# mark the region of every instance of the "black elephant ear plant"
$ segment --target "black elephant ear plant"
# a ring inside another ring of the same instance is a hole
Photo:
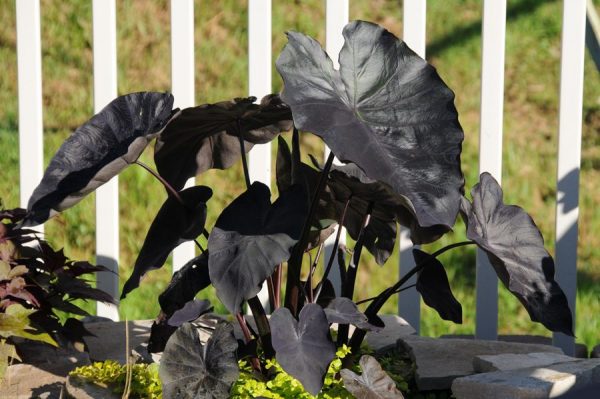
[[[339,70],[316,41],[298,32],[288,32],[288,42],[275,64],[285,83],[281,95],[269,95],[256,104],[253,96],[175,111],[171,94],[136,93],[117,98],[70,137],[56,154],[32,198],[24,224],[33,225],[70,206],[131,163],[148,169],[166,187],[167,199],[151,225],[133,271],[122,292],[122,299],[138,286],[147,272],[162,266],[171,250],[181,243],[205,235],[208,244],[178,272],[158,300],[162,310],[151,339],[155,350],[164,350],[160,372],[167,397],[227,397],[239,373],[236,362],[247,356],[255,374],[266,380],[273,377],[267,365],[275,361],[313,396],[322,390],[326,373],[339,348],[348,345],[357,363],[365,332],[384,327],[377,314],[385,302],[403,288],[410,277],[417,274],[417,288],[426,304],[436,309],[443,319],[462,323],[462,307],[452,294],[445,268],[436,257],[450,249],[475,244],[485,251],[502,283],[521,301],[533,320],[552,330],[572,335],[572,320],[565,296],[554,279],[554,263],[534,222],[522,208],[503,204],[501,188],[491,175],[484,172],[466,199],[460,160],[463,137],[452,92],[434,69],[391,33],[372,22],[354,21],[344,28],[345,43],[339,55]],[[384,267],[395,245],[398,224],[408,227],[414,244],[434,242],[453,228],[459,213],[466,222],[469,241],[452,244],[431,254],[414,250],[416,266],[403,278],[371,299],[363,313],[354,302],[354,287],[364,248]],[[183,189],[185,181],[212,168],[226,169],[238,161],[242,161],[246,190],[223,209],[214,226],[204,226],[212,190],[204,185]],[[277,175],[279,197],[272,201],[272,193],[265,184],[250,181],[245,153],[255,144],[269,142],[287,130],[292,130],[291,149],[283,138],[278,138]],[[194,299],[196,294],[212,284],[218,297],[239,323],[245,339],[236,342],[226,321],[215,326],[212,337],[201,344],[195,325],[211,307]],[[371,384],[371,377],[388,381],[374,358],[362,358],[363,376],[344,370],[346,389],[360,397],[400,397],[389,383]],[[345,226],[356,243],[349,260],[341,251],[339,264],[328,263],[316,274],[324,241],[336,225]],[[301,163],[299,131],[319,136],[332,151],[324,165]],[[156,171],[136,160],[144,148],[153,139]],[[327,277],[332,267],[339,267],[342,278],[341,295],[337,298]],[[265,282],[269,293],[270,319],[257,294]],[[257,326],[251,329],[242,311],[248,305]],[[335,342],[330,331],[333,322],[339,325]],[[332,165],[336,155],[345,165]],[[349,324],[357,327],[350,337]]]

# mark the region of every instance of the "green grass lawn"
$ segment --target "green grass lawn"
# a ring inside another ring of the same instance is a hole
[[[505,93],[503,188],[506,202],[519,204],[530,212],[543,232],[549,251],[553,253],[555,209],[558,116],[557,112],[560,67],[561,1],[511,0],[508,4]],[[91,1],[42,0],[42,30],[45,156],[46,163],[69,133],[93,114]],[[456,103],[465,133],[462,161],[468,189],[477,182],[481,59],[481,2],[476,0],[428,1],[427,56],[456,94]],[[578,260],[577,335],[580,341],[592,346],[600,341],[600,186],[600,76],[586,53],[585,71],[583,159],[581,173],[580,215]],[[247,95],[247,13],[245,1],[224,0],[217,2],[196,2],[196,103],[212,102]],[[121,0],[117,2],[119,94],[145,90],[167,91],[170,86],[170,40],[168,1]],[[7,0],[0,8],[0,57],[3,72],[0,77],[0,195],[7,207],[18,207],[18,126],[15,3]],[[140,168],[131,167],[120,174],[121,202],[121,283],[127,278],[151,221],[166,196],[162,187]],[[441,321],[433,310],[423,307],[421,327],[422,334],[434,336],[449,333],[472,333],[474,329],[474,249],[462,248],[443,256],[454,292],[463,305],[464,324],[456,325]],[[94,199],[93,195],[46,224],[47,240],[64,249],[71,258],[94,260]],[[325,11],[322,0],[273,1],[273,62],[286,41],[284,31],[295,30],[309,34],[324,42]],[[169,283],[170,265],[148,275],[139,289],[130,294],[120,307],[121,317],[130,319],[154,317],[158,311],[156,296]],[[211,171],[199,177],[198,182],[215,187],[215,194],[209,203],[208,228],[212,226],[221,209],[244,189],[240,165],[225,171]],[[402,9],[397,0],[352,0],[350,18],[378,22],[400,37],[402,33]],[[531,322],[519,302],[500,288],[500,333],[531,333],[549,335],[540,325]],[[380,269],[367,254],[359,271],[357,299],[378,294],[397,274],[397,255]],[[305,151],[320,155],[323,147],[318,139],[305,135],[303,141]],[[460,222],[455,230],[432,248],[464,239],[464,228]],[[282,81],[273,67],[273,91],[281,90]],[[152,152],[150,148],[143,154],[142,161],[152,163]],[[383,311],[395,312],[398,303],[390,302]],[[202,294],[214,299],[214,294],[209,291]]]

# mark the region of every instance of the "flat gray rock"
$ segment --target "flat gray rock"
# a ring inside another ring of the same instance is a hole
[[[499,335],[498,338],[499,341],[510,342],[515,342],[531,344],[535,344],[552,345],[552,339],[553,338],[539,335]],[[575,343],[575,352],[573,356],[577,358],[588,358],[588,350],[586,345],[582,343]],[[442,335],[441,338],[449,338],[453,339],[457,338],[462,339],[474,339],[474,335],[462,334],[455,334],[451,335]]]
[[[120,399],[123,395],[113,393],[110,388],[97,385],[86,381],[80,378],[69,376],[66,381],[66,391],[71,398],[76,399]]]
[[[25,340],[17,345],[17,351],[23,363],[34,366],[49,373],[59,376],[65,377],[72,370],[77,367],[90,364],[90,358],[87,352],[81,352],[72,348],[56,347],[40,342]]]
[[[398,339],[407,336],[416,334],[416,331],[407,321],[400,317],[395,315],[383,315],[381,318],[385,324],[385,328],[377,332],[368,332],[365,338],[365,341],[369,347],[376,351],[385,349],[392,346],[395,346]]]
[[[17,340],[17,350],[23,362],[9,366],[6,371],[5,378],[0,381],[0,398],[59,398],[64,387],[66,377],[70,371],[77,367],[90,364],[90,359],[88,353],[78,351],[73,348],[57,348],[47,344],[25,340]]]
[[[99,322],[86,324],[86,328],[96,336],[90,337],[86,336],[84,339],[89,349],[89,356],[92,361],[103,361],[109,359],[115,360],[122,364],[125,364],[127,355],[126,344],[125,321],[115,322],[111,321],[109,322]],[[148,341],[150,330],[153,320],[128,321],[129,343],[130,350],[137,347],[141,344]]]
[[[514,343],[495,341],[489,341],[469,339],[446,339],[422,337],[414,335],[408,335],[398,340],[398,350],[407,352],[416,365],[416,384],[420,390],[429,390],[448,389],[456,378],[474,374],[473,359],[479,355],[495,355],[504,353],[523,354],[537,352],[545,352],[563,354],[559,348],[546,345]]]
[[[539,352],[526,354],[514,354],[484,355],[476,356],[473,360],[473,367],[476,372],[480,373],[498,371],[503,371],[535,367],[543,367],[566,362],[576,361],[579,359],[557,353]]]
[[[64,389],[65,377],[29,364],[16,364],[8,367],[6,371],[5,377],[0,383],[0,398],[22,399],[35,398],[59,398]]]
[[[596,345],[593,349],[590,355],[590,358],[600,358],[600,345]]]
[[[547,367],[522,369],[478,374],[456,379],[452,385],[453,395],[458,399],[504,399],[508,398],[523,399],[555,398],[569,391],[589,386],[600,381],[600,359],[590,359],[552,365]]]

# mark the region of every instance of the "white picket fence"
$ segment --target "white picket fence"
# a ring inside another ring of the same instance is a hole
[[[567,295],[571,309],[575,312],[579,179],[582,124],[584,44],[585,37],[586,0],[563,0],[563,17],[558,152],[556,224],[556,255],[557,279]],[[20,192],[21,206],[26,207],[28,199],[43,174],[43,125],[40,20],[40,0],[16,0],[19,110],[20,158]],[[480,148],[480,171],[488,171],[500,182],[502,166],[504,59],[506,16],[506,0],[483,0]],[[96,112],[117,96],[116,8],[115,0],[91,0],[93,6],[94,103]],[[171,0],[172,88],[177,107],[194,106],[194,0]],[[249,94],[260,97],[271,92],[271,0],[248,0],[249,68]],[[117,176],[98,190],[96,204],[97,239],[96,244],[97,262],[117,271],[119,258],[118,181]],[[476,337],[496,340],[498,324],[498,281],[485,256],[477,255],[476,282]],[[419,54],[425,58],[426,0],[403,0],[404,40]],[[343,44],[341,29],[349,20],[349,0],[326,0],[326,50],[334,61]],[[270,145],[259,145],[250,152],[250,178],[270,184]],[[418,329],[420,318],[420,298],[415,289],[400,293],[398,313]],[[403,229],[400,241],[400,275],[412,267],[411,243]],[[104,273],[98,278],[98,286],[118,297],[118,278],[116,274]],[[174,269],[178,268],[195,253],[192,245],[182,245],[174,253]],[[554,334],[554,343],[570,354],[574,352],[574,339],[560,334]],[[98,304],[98,315],[118,319],[116,307]]]

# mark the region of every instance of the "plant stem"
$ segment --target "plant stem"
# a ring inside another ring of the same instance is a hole
[[[245,320],[242,314],[243,313],[237,313],[236,318],[239,324],[245,339],[246,343],[249,343],[252,339],[251,334],[249,330]],[[259,360],[257,357],[252,357],[251,360],[252,365],[254,369],[258,372],[260,372],[261,368]]]
[[[332,254],[329,259],[322,280],[323,281],[327,278],[337,254],[338,250],[339,242],[341,235],[342,230],[349,204],[352,197],[350,196],[346,202],[341,216],[339,221],[335,239],[333,247]]]
[[[202,254],[206,253],[204,249],[196,239],[193,240],[193,241],[199,249]]]
[[[378,298],[380,296],[375,296],[373,297],[367,298],[359,301],[354,304],[358,305],[372,301]],[[407,286],[397,290],[393,293],[399,293],[414,287],[416,286],[416,284],[412,284],[412,285]]]
[[[245,320],[241,312],[236,314],[236,318],[239,324],[243,334],[247,344],[249,342],[252,340],[252,337]]]
[[[238,137],[240,145],[242,162],[245,180],[247,190],[249,188],[251,184],[248,167],[247,161],[246,157],[245,146],[243,135],[241,128],[240,120],[238,118],[237,123],[237,127]]]
[[[281,294],[282,278],[283,274],[282,265],[280,264],[276,267],[275,274],[275,282],[274,280],[275,285],[274,289],[275,295],[275,310],[279,308],[281,305]]]
[[[374,205],[374,202],[369,202],[361,229],[358,236],[351,261],[347,271],[346,278],[342,290],[342,296],[352,299],[360,258],[364,246],[365,236],[365,231],[369,224]]]
[[[302,257],[308,241],[311,224],[316,212],[321,194],[325,187],[328,176],[330,170],[335,156],[332,151],[328,157],[320,178],[318,186],[313,196],[309,212],[304,225],[300,240],[294,247],[288,263],[288,270],[286,287],[285,305],[295,317],[298,313],[298,302],[300,290],[300,277],[302,261]]]
[[[275,309],[275,294],[274,289],[273,276],[272,275],[267,278],[267,283],[268,295],[270,310],[272,313]]]
[[[312,262],[308,277],[305,286],[305,290],[308,294],[308,299],[310,303],[314,303],[315,296],[313,291],[312,284],[313,275],[316,268],[322,252],[324,245],[323,242],[318,248],[317,253],[313,262]]]
[[[291,167],[292,171],[292,184],[296,184],[300,182],[299,180],[300,174],[300,168],[301,158],[300,147],[299,132],[294,124],[292,138],[292,163]]]
[[[368,317],[376,315],[387,300],[407,282],[411,277],[422,269],[429,263],[429,259],[424,262],[416,265],[394,285],[381,292],[371,304],[367,308],[364,313]],[[366,331],[361,329],[356,329],[350,341],[351,350],[355,351],[359,348],[366,333]],[[435,258],[440,255],[451,249],[467,245],[475,244],[475,241],[462,241],[464,242],[455,243],[442,248],[430,255],[430,257]]]
[[[138,160],[137,159],[134,163],[140,166],[150,173],[152,175],[158,180],[160,181],[170,194],[171,194],[183,205],[185,205],[182,199],[177,190],[176,190],[161,176],[147,165]]]
[[[374,202],[369,202],[364,219],[363,223],[359,232],[353,255],[349,266],[347,272],[345,280],[342,286],[342,296],[352,300],[358,267],[360,263],[360,259],[365,239],[365,230],[369,224],[374,205]],[[338,328],[338,346],[340,346],[347,343],[349,332],[349,324],[340,324]]]
[[[274,356],[275,352],[272,346],[271,340],[271,336],[270,327],[265,311],[258,297],[249,298],[248,303],[252,312],[255,321],[262,346],[266,358],[271,358]]]

